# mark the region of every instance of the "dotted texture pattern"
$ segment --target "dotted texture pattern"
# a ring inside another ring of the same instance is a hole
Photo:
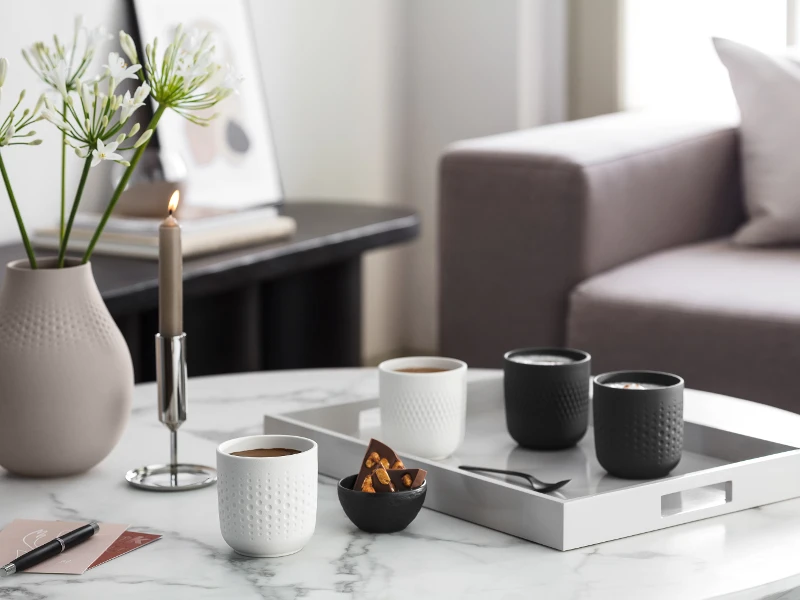
[[[669,473],[680,462],[683,446],[683,396],[677,394],[663,399],[640,399],[634,402],[616,401],[612,398],[595,398],[594,422],[596,447],[599,463],[609,472],[622,477],[643,478],[661,477]]]
[[[255,459],[238,468],[221,468],[219,472],[218,493],[220,526],[223,536],[230,545],[244,554],[263,555],[281,555],[299,550],[314,532],[316,521],[317,497],[317,469],[277,466],[273,460],[261,462]]]

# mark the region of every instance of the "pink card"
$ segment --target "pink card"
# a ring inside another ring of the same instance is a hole
[[[48,521],[16,519],[0,532],[0,565],[5,565],[21,555],[87,523],[83,522]],[[53,558],[47,560],[24,572],[29,573],[82,574],[114,543],[127,528],[127,525],[101,523],[99,532],[86,541]]]
[[[162,535],[126,531],[97,559],[93,562],[89,569],[92,569],[107,562],[160,539]]]

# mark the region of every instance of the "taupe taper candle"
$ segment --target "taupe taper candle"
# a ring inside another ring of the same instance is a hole
[[[159,333],[165,337],[180,336],[183,332],[183,293],[182,270],[181,231],[178,221],[173,217],[173,213],[177,207],[180,193],[176,190],[170,199],[169,206],[169,215],[162,223],[159,228]]]

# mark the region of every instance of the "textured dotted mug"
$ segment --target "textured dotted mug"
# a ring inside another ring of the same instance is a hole
[[[598,461],[608,473],[617,477],[631,479],[651,479],[665,477],[678,465],[682,457],[684,428],[683,409],[684,380],[675,374],[653,371],[618,371],[599,375],[594,378],[593,397],[593,417],[595,448]]]
[[[296,553],[307,544],[315,531],[317,508],[318,446],[313,440],[295,436],[273,435],[256,435],[225,441],[217,449],[218,493],[220,528],[225,542],[239,554],[256,557],[277,557]],[[249,453],[261,449],[284,449],[295,452],[279,456],[238,456],[233,453]]]
[[[441,459],[452,455],[463,442],[465,433],[467,390],[467,365],[462,361],[450,358],[436,357],[405,357],[384,361],[379,366],[379,399],[382,441],[397,451],[424,458]]]

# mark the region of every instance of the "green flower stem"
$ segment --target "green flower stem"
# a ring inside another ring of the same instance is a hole
[[[1,153],[0,156],[0,170],[12,207],[20,232],[25,249],[28,256],[29,262],[32,269],[38,268],[35,256],[26,231],[10,182]]]
[[[88,261],[101,234],[120,197],[126,186],[142,155],[152,139],[152,135],[151,138],[137,149],[130,162],[130,166],[127,168],[115,190],[108,205],[84,254],[82,261],[83,265]],[[160,104],[155,112],[147,129],[154,130],[167,107],[165,104]]]
[[[70,234],[73,224],[80,202],[91,165],[92,159],[90,154],[86,159],[79,184],[66,227],[65,232],[60,247],[58,258],[58,268],[63,268]]]
[[[61,191],[60,214],[60,226],[59,241],[61,245],[64,239],[65,227],[65,206],[66,184],[66,178],[65,174],[66,168],[66,132],[62,131],[61,165]],[[66,99],[63,102],[63,111],[66,115]]]

